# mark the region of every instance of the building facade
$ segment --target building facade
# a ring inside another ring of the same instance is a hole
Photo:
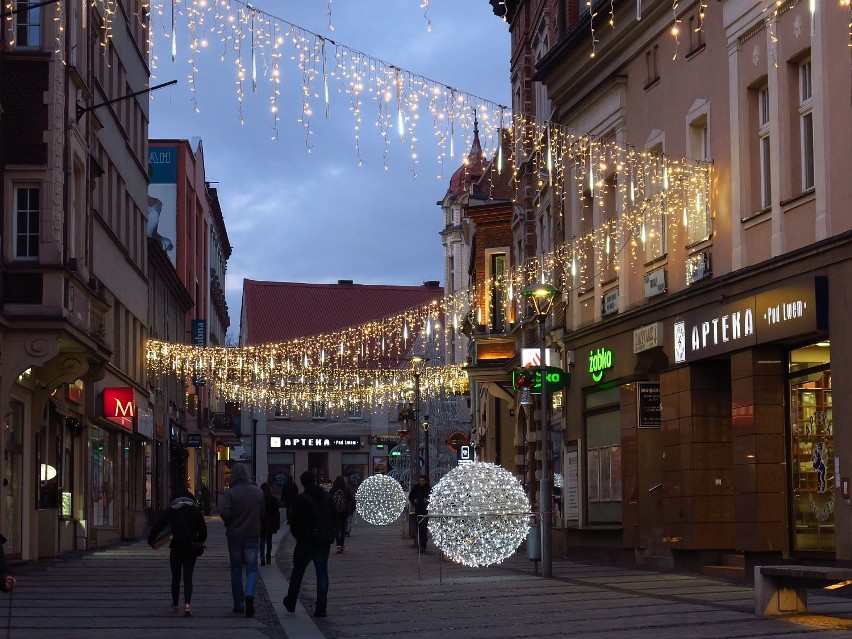
[[[549,150],[546,135],[570,129],[582,142],[562,158],[560,180],[545,175],[534,191],[539,253],[546,255],[553,241],[573,257],[546,272],[563,292],[548,323],[549,341],[558,345],[572,377],[551,454],[563,485],[553,513],[565,530],[554,543],[640,562],[711,570],[733,555],[739,567],[787,558],[848,560],[852,526],[848,511],[849,442],[844,428],[850,373],[843,358],[832,360],[850,329],[843,299],[848,298],[851,186],[838,176],[852,136],[849,76],[830,61],[849,44],[842,6],[828,2],[812,10],[796,1],[779,4],[769,17],[757,6],[726,2],[710,7],[697,3],[663,6],[613,5],[613,29],[606,9],[579,12],[573,3],[543,2],[491,2],[512,31],[513,108],[540,127],[525,157],[540,157]],[[709,182],[691,183],[676,167],[709,167]]]
[[[249,463],[258,483],[268,481],[277,495],[287,475],[297,481],[300,474],[308,470],[314,473],[320,483],[331,482],[340,474],[356,485],[363,479],[375,473],[388,473],[397,460],[390,454],[399,443],[397,417],[400,406],[373,406],[354,401],[334,401],[328,396],[305,402],[276,404],[268,407],[244,406],[241,411],[242,459]],[[444,292],[437,282],[427,282],[418,287],[355,284],[350,280],[341,280],[336,284],[313,284],[244,280],[240,334],[241,345],[249,346],[289,341],[361,325],[439,300]],[[411,338],[404,344],[387,344],[388,352],[400,352],[404,358],[389,358],[380,367],[406,370],[411,365],[405,358],[414,355],[423,356],[428,345],[415,338],[424,327],[411,325]],[[440,353],[442,345],[432,343],[433,352]],[[434,459],[437,468],[440,454],[436,449]],[[399,479],[408,483],[406,471]],[[411,445],[418,448],[416,439]]]
[[[145,233],[147,177],[147,95],[130,96],[148,84],[146,15],[141,2],[126,2],[114,13],[103,12],[101,5],[49,5],[32,7],[22,2],[4,16],[0,65],[2,69],[2,140],[2,305],[0,397],[7,432],[0,444],[5,461],[0,520],[10,556],[30,560],[140,535],[145,525],[144,463],[151,436],[137,427],[134,407],[147,399],[143,354],[147,309],[146,242]]]

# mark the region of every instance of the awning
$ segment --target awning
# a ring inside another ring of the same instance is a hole
[[[506,401],[511,405],[515,405],[515,396],[511,393],[502,385],[496,382],[485,382],[483,385],[488,393],[494,397]]]

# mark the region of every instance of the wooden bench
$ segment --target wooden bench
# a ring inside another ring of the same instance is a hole
[[[793,565],[773,565],[771,566],[755,566],[755,614],[759,616],[775,616],[807,612],[807,589],[852,584],[852,568]]]

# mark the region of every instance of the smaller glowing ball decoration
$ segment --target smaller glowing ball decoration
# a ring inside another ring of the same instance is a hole
[[[355,495],[357,513],[366,521],[375,525],[384,525],[394,522],[399,516],[407,502],[404,492],[398,481],[386,475],[377,474],[369,477],[360,484]]]
[[[513,554],[528,535],[530,510],[529,500],[517,479],[505,469],[492,463],[475,462],[458,466],[445,475],[433,489],[430,495],[428,528],[437,547],[454,561],[472,567],[483,567],[499,563]]]

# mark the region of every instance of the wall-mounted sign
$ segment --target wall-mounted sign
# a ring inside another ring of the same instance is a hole
[[[644,276],[644,294],[646,298],[650,298],[665,292],[666,290],[666,269],[661,267],[652,271]]]
[[[370,435],[368,440],[371,445],[386,444],[396,444],[398,441],[398,437],[390,435]]]
[[[153,412],[144,408],[137,407],[137,432],[142,435],[150,439],[154,439],[154,417]]]
[[[202,319],[195,319],[191,321],[192,344],[202,346],[206,345],[206,320]]]
[[[827,279],[822,277],[792,283],[754,296],[746,297],[726,305],[696,311],[680,317],[673,324],[675,363],[684,363],[737,350],[759,344],[827,329]]]
[[[613,354],[611,350],[601,347],[596,350],[590,351],[589,360],[589,365],[588,370],[594,382],[599,383],[603,379],[605,371],[614,367]]]
[[[359,437],[335,436],[315,436],[311,435],[297,436],[285,435],[287,436],[269,436],[269,449],[279,449],[283,448],[296,449],[360,449],[361,442]]]
[[[475,454],[474,447],[470,445],[462,445],[458,447],[457,456],[457,464],[459,465],[471,463],[475,462]]]
[[[201,448],[201,435],[196,433],[191,433],[186,435],[186,446],[189,448]]]
[[[133,387],[113,387],[103,389],[103,415],[105,419],[122,427],[132,431],[135,412],[135,395]]]
[[[565,388],[570,384],[570,374],[560,368],[550,366],[546,368],[546,389],[549,394]],[[536,368],[534,385],[530,389],[531,393],[536,394],[541,394],[541,370]],[[512,373],[512,382],[514,390],[519,391],[517,384],[518,373],[516,368]]]
[[[659,428],[661,425],[661,409],[660,386],[659,382],[637,382],[637,406],[638,428]]]
[[[636,354],[663,345],[663,326],[662,322],[655,322],[655,323],[643,326],[633,331],[633,352]]]
[[[619,289],[617,288],[604,292],[601,301],[601,312],[603,316],[610,315],[618,312]]]
[[[531,366],[540,367],[541,365],[539,348],[522,348],[521,357],[521,366],[524,367]],[[545,366],[556,366],[559,362],[559,355],[557,349],[545,349]]]

